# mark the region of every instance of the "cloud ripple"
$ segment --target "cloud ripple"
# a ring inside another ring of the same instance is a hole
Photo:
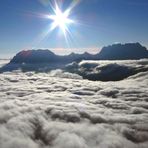
[[[148,86],[148,72],[142,72],[121,81],[115,82],[106,82],[82,80],[77,76],[68,78],[64,75],[61,79],[59,76],[60,70],[56,75],[52,73],[39,73],[29,72],[23,73],[19,71],[0,73],[0,147],[3,148],[49,148],[99,148],[116,148],[147,148],[148,142]]]

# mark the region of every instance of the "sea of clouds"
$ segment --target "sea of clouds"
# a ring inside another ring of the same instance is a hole
[[[85,79],[96,81],[98,80],[103,81],[117,81],[122,80],[132,75],[142,72],[148,71],[148,61],[147,59],[144,59],[140,60],[125,60],[117,61],[113,60],[107,61],[96,61],[84,60],[78,63],[76,62],[71,63],[67,65],[66,66],[66,70],[69,72],[75,73],[80,75],[81,76]]]
[[[139,72],[120,81],[111,82],[91,81],[82,79],[80,75],[67,72],[60,70],[55,70],[47,73],[25,72],[24,73],[19,70],[0,74],[0,148],[78,148],[148,148],[148,71]],[[130,62],[122,60],[122,65],[128,66],[132,65],[139,68],[147,66],[147,61],[145,60]],[[84,61],[78,64],[83,66]],[[0,62],[2,66],[5,62]],[[95,61],[91,63],[94,65]],[[138,66],[137,63],[141,63]]]

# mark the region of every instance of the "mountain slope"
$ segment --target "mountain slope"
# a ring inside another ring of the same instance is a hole
[[[148,58],[148,50],[140,44],[138,43],[128,43],[126,44],[116,44],[102,48],[101,52],[95,55],[92,55],[86,52],[82,54],[71,53],[71,54],[64,56],[57,55],[52,52],[49,50],[40,50],[42,49],[36,50],[32,50],[22,51],[17,54],[13,58],[10,62],[11,63],[43,63],[58,62],[69,63],[74,61],[89,60],[101,60],[99,59],[106,60],[120,60],[135,59]]]
[[[125,44],[116,44],[102,48],[101,52],[98,54],[98,58],[100,59],[107,60],[124,60],[135,59],[148,58],[148,50],[140,44],[138,43],[129,43]]]

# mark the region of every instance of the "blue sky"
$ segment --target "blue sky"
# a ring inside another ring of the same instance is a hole
[[[81,0],[79,4],[74,7],[69,17],[76,22],[68,26],[72,36],[67,35],[69,39],[68,44],[65,40],[64,35],[60,32],[58,28],[51,32],[49,32],[45,38],[42,38],[42,34],[48,31],[52,22],[48,19],[43,17],[43,15],[52,14],[53,12],[48,2],[51,2],[51,0],[0,0],[0,56],[5,55],[10,55],[22,50],[34,48],[43,48],[54,49],[61,54],[66,54],[71,51],[76,52],[82,52],[86,50],[90,52],[94,52],[98,50],[103,46],[119,42],[123,43],[128,42],[139,42],[148,47],[148,0]],[[62,10],[65,10],[73,0],[58,0],[63,2]]]

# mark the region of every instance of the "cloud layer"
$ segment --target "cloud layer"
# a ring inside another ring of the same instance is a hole
[[[90,81],[81,79],[79,76],[66,73],[66,74],[59,70],[48,73],[39,73],[29,72],[23,73],[19,71],[8,72],[0,74],[0,147],[3,148],[56,148],[113,148],[147,148],[148,142],[148,72],[141,72],[122,81],[114,82],[110,82]],[[145,61],[139,61],[139,63],[145,64]],[[126,66],[127,61],[125,63]]]
[[[66,70],[69,72],[76,73],[83,77],[85,79],[96,81],[98,80],[103,81],[117,81],[122,80],[132,75],[134,75],[138,73],[148,71],[148,61],[147,59],[143,59],[141,60],[130,60],[122,61],[124,60],[118,61],[99,61],[95,61],[85,60],[78,63],[74,62],[66,66]]]

